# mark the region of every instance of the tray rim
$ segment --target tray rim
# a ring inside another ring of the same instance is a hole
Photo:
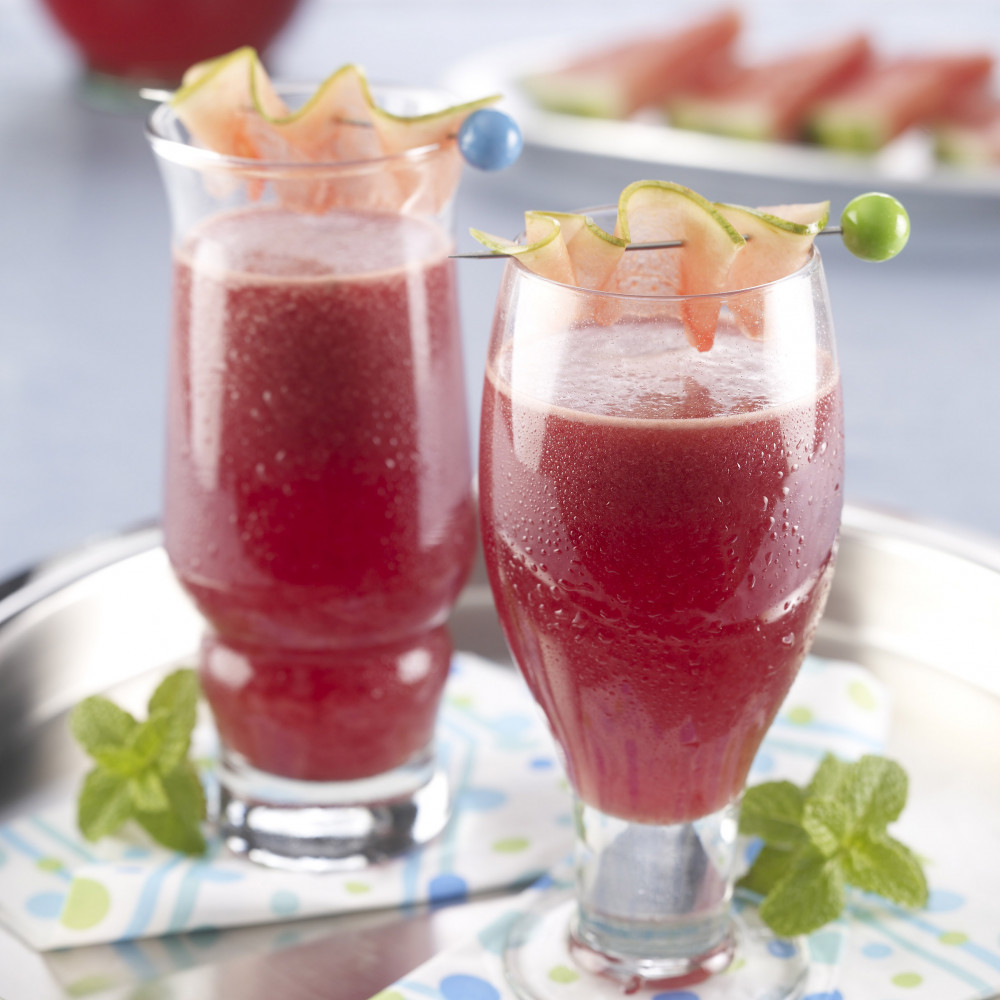
[[[149,521],[97,539],[39,561],[0,580],[0,628],[23,611],[47,597],[96,572],[122,560],[162,546],[162,530],[158,521]],[[846,503],[843,511],[841,531],[842,537],[852,537],[875,542],[900,543],[934,550],[1000,574],[1000,539],[981,532],[864,503]],[[466,587],[484,586],[485,581],[473,578]]]

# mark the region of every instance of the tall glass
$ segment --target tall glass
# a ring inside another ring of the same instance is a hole
[[[199,674],[221,738],[221,824],[228,846],[266,864],[308,869],[357,866],[404,850],[439,833],[450,811],[446,782],[435,763],[433,727],[452,652],[445,621],[466,576],[474,549],[475,523],[449,211],[462,162],[453,142],[368,161],[326,164],[258,161],[219,156],[193,146],[169,105],[152,115],[149,132],[172,207],[174,274],[164,528],[166,549],[178,579],[207,620]],[[428,109],[416,93],[395,90],[378,98],[401,115]]]
[[[764,937],[733,916],[732,905],[739,799],[753,758],[809,647],[831,583],[842,503],[842,408],[833,330],[819,253],[799,271],[772,284],[713,298],[722,309],[712,350],[700,353],[688,344],[682,327],[685,310],[711,306],[710,299],[595,292],[560,285],[510,262],[500,292],[485,381],[480,454],[481,517],[487,565],[502,625],[515,659],[550,724],[576,799],[575,899],[533,916],[510,936],[507,970],[520,997],[558,996],[543,956],[566,945],[583,972],[608,977],[630,990],[645,982],[691,983],[728,969],[738,949],[744,961],[708,984],[722,995],[789,997],[803,986],[804,955],[769,962]],[[753,316],[754,337],[741,332],[739,319]]]

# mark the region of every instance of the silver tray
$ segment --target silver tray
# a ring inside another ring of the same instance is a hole
[[[835,583],[814,651],[861,663],[890,685],[895,699],[890,753],[909,769],[912,785],[908,822],[940,823],[943,814],[986,837],[1000,827],[1000,739],[1000,544],[950,532],[866,508],[847,507]],[[0,822],[43,801],[86,766],[67,733],[64,713],[80,699],[98,691],[127,691],[129,683],[191,655],[200,631],[199,617],[172,578],[156,527],[147,527],[96,544],[0,584]],[[270,927],[227,930],[207,949],[187,948],[183,962],[170,960],[170,949],[161,949],[133,981],[96,997],[272,998],[287,1000],[364,1000],[438,951],[476,932],[507,904],[498,894],[453,907],[403,914],[393,911],[295,922],[295,944]],[[61,985],[70,954],[97,965],[116,945],[40,955],[0,927],[0,997],[9,1000],[47,1000],[73,995]],[[455,608],[452,624],[456,647],[510,663],[481,565]],[[138,945],[156,951],[156,942]]]

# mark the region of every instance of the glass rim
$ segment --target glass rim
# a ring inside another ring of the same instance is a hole
[[[305,161],[244,157],[221,153],[196,145],[192,141],[173,137],[165,132],[167,124],[178,122],[178,116],[168,99],[159,103],[146,118],[145,134],[155,154],[162,158],[188,167],[225,169],[233,172],[270,174],[275,172],[292,173],[355,171],[395,165],[418,164],[430,159],[457,143],[454,137],[399,152],[362,159]],[[396,85],[372,85],[371,90],[375,93],[393,92],[444,96],[445,92],[439,89]],[[306,95],[314,94],[321,83],[309,84],[300,82],[272,81],[279,93]],[[372,127],[360,123],[357,127]]]
[[[565,283],[534,272],[518,259],[516,255],[508,255],[508,259],[516,268],[521,276],[550,284],[576,294],[592,296],[615,300],[641,301],[650,303],[659,302],[665,303],[702,300],[723,299],[777,286],[807,275],[821,266],[821,253],[814,243],[810,248],[809,255],[805,262],[792,272],[756,285],[713,292],[659,294],[637,293],[586,288]],[[588,217],[605,212],[616,212],[618,208],[612,204],[577,210],[571,213]],[[636,250],[627,252],[641,253],[646,251]],[[671,248],[662,248],[667,252]]]

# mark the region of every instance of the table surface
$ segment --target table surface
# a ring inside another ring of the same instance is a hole
[[[35,0],[0,0],[0,526],[0,577],[101,535],[159,516],[170,271],[167,208],[155,166],[143,136],[143,114],[112,114],[87,105],[77,92],[78,69],[73,53]],[[914,235],[904,255],[889,264],[865,266],[834,245],[825,254],[844,373],[848,446],[847,498],[1000,537],[995,399],[1000,350],[995,306],[1000,260],[1000,197],[908,193]],[[316,79],[347,60],[362,62],[372,78],[430,84],[440,81],[448,66],[483,47],[531,35],[554,35],[571,23],[575,31],[619,31],[660,18],[651,0],[545,0],[507,0],[502,8],[485,0],[305,0],[268,60],[277,74]],[[530,146],[516,166],[501,174],[467,174],[456,211],[459,235],[471,225],[513,234],[526,207],[563,209],[612,200],[626,183],[646,175],[678,180],[715,199],[760,204],[830,197],[836,212],[855,191],[702,169],[653,167],[608,155],[582,157]],[[759,0],[745,5],[753,42],[779,46],[864,24],[883,42],[903,48],[1000,42],[1000,8],[983,0],[951,3],[842,0],[825,5]],[[499,272],[495,265],[467,262],[460,273],[470,419],[478,419],[480,381]],[[677,20],[692,16],[698,5],[677,2]]]

